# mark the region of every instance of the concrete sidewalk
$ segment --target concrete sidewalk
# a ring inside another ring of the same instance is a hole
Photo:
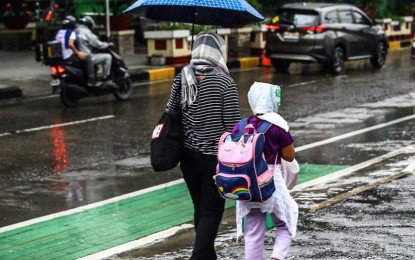
[[[15,98],[43,96],[49,95],[53,92],[50,83],[50,77],[51,71],[49,66],[46,66],[40,62],[36,62],[34,50],[29,50],[16,52],[0,51],[0,100]],[[137,53],[133,55],[124,57],[127,66],[133,82],[167,79],[174,77],[182,66],[151,66],[147,64],[147,57],[145,53]],[[228,62],[228,68],[253,67],[260,65],[260,57],[246,57],[248,58],[230,59]]]

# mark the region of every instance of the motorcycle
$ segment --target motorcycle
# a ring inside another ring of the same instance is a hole
[[[102,52],[109,53],[112,57],[112,64],[110,77],[113,83],[104,83],[98,87],[89,87],[87,84],[87,75],[85,65],[81,63],[71,62],[66,62],[57,55],[53,58],[53,53],[60,52],[53,48],[59,49],[60,45],[53,46],[53,42],[48,45],[38,45],[36,48],[36,60],[41,61],[46,65],[50,66],[52,71],[51,79],[52,92],[56,93],[60,91],[60,98],[63,104],[67,107],[74,107],[78,105],[80,99],[87,97],[104,95],[112,93],[118,100],[127,100],[131,96],[132,90],[132,82],[123,58],[122,56],[110,49],[102,50]]]

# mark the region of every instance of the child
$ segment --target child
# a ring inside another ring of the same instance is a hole
[[[288,124],[281,116],[277,114],[280,102],[280,87],[271,84],[255,82],[251,87],[248,93],[248,100],[254,115],[248,120],[257,130],[263,121],[267,121],[273,124],[265,133],[264,153],[269,169],[273,169],[276,189],[271,198],[264,202],[253,202],[237,201],[236,211],[238,236],[242,234],[242,217],[244,221],[245,259],[250,260],[263,260],[263,254],[266,224],[266,213],[270,213],[276,229],[276,237],[271,259],[276,260],[284,260],[287,254],[294,236],[295,236],[298,216],[298,206],[291,196],[281,175],[281,157],[290,162],[294,160],[295,153],[293,143],[293,139],[289,131]],[[237,123],[231,133],[236,134],[240,130]],[[276,165],[274,170],[274,165],[276,156],[277,158]]]

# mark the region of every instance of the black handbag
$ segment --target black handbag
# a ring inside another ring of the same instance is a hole
[[[181,159],[184,148],[184,137],[182,123],[182,116],[180,108],[178,112],[174,110],[170,111],[166,110],[162,115],[152,134],[151,147],[151,165],[155,171],[166,171],[172,169],[177,166]]]

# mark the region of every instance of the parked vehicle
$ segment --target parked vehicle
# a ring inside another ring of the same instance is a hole
[[[285,5],[277,10],[276,16],[266,26],[267,30],[266,41],[266,56],[270,58],[275,69],[279,71],[287,71],[291,62],[311,63],[316,62],[326,65],[329,70],[336,75],[344,72],[345,61],[363,59],[370,59],[371,64],[376,68],[381,68],[385,63],[389,45],[385,32],[381,26],[371,19],[362,11],[353,5],[345,4],[313,3],[293,3]]]
[[[109,53],[112,57],[111,75],[112,83],[104,83],[98,87],[89,87],[87,84],[87,75],[84,64],[72,62],[66,62],[57,56],[51,58],[51,53],[55,52],[60,53],[60,49],[53,51],[53,46],[46,46],[38,45],[36,49],[36,59],[51,67],[52,72],[51,77],[51,84],[53,93],[60,91],[60,98],[63,104],[67,107],[74,107],[78,105],[80,99],[92,96],[98,96],[108,94],[112,94],[119,100],[127,100],[131,96],[132,90],[132,82],[126,66],[122,57],[110,49],[103,50],[103,52]]]

